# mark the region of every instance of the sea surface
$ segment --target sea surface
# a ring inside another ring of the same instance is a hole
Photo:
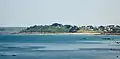
[[[116,43],[116,42],[120,42],[120,36],[114,35],[0,35],[0,59],[120,59],[120,43]]]

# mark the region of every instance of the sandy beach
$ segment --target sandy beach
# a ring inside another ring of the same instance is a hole
[[[18,34],[14,34],[17,35],[100,35],[102,33],[16,33]]]

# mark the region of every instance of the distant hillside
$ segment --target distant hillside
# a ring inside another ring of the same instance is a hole
[[[100,25],[102,26],[96,26],[98,27],[90,25],[88,26],[83,26],[69,25],[65,25],[57,23],[54,23],[50,25],[36,25],[28,27],[25,29],[19,32],[20,33],[95,33],[108,34],[106,33],[111,34],[120,34],[120,26],[118,25],[108,25],[104,26]]]
[[[80,29],[76,26],[68,25],[64,25],[56,23],[51,24],[53,25],[36,25],[29,27],[28,28],[21,31],[19,32],[22,33],[29,33],[33,32],[46,33],[67,33],[72,32],[76,32]]]
[[[115,34],[120,35],[120,26],[118,25],[108,25],[104,26],[100,25],[102,26],[96,26],[98,27],[90,25],[88,26],[83,26],[69,25],[68,24],[66,25],[61,24],[57,23],[54,23],[50,25],[36,25],[28,27],[0,27],[0,34],[7,34],[14,33],[15,34],[24,33],[22,34],[29,33],[27,34],[31,33],[29,34],[39,33],[37,34],[44,33],[96,33],[107,34],[111,34],[109,35],[113,34],[114,35]]]

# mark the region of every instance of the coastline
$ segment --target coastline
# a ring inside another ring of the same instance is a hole
[[[46,33],[34,32],[28,32],[24,33],[26,32],[20,33],[16,33],[18,32],[14,33],[0,33],[0,35],[120,35],[120,33],[96,33],[98,32],[94,33],[89,33],[91,32],[87,33],[89,32],[76,33]]]
[[[101,33],[16,33],[13,35],[101,35]]]

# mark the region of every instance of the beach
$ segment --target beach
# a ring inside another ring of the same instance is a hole
[[[16,34],[15,32],[15,35],[100,35],[102,33],[18,33]]]

